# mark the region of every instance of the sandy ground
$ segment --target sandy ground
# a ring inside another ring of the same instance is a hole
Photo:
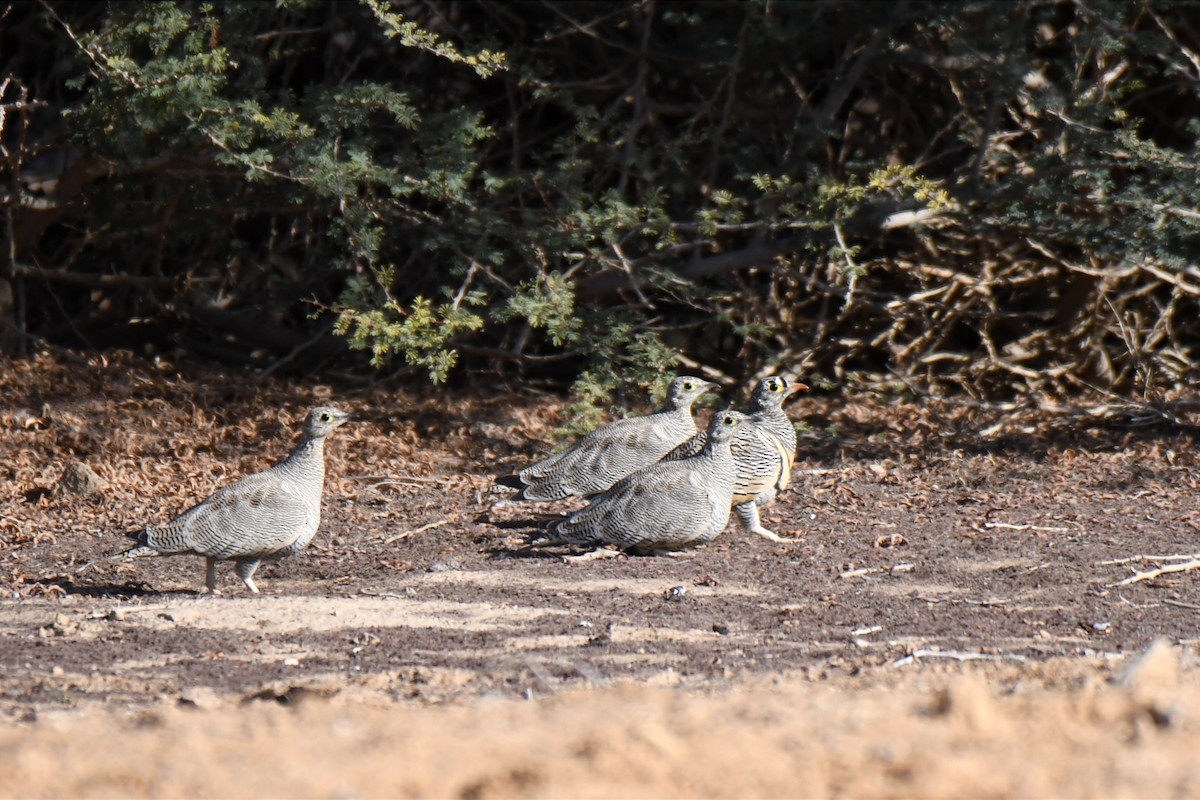
[[[824,673],[818,669],[739,673],[719,680],[693,678],[668,668],[636,678],[607,679],[581,666],[576,647],[528,665],[518,676],[519,698],[501,690],[473,691],[470,671],[433,668],[356,672],[309,670],[305,652],[254,659],[282,664],[284,676],[231,691],[214,681],[143,677],[162,662],[132,652],[83,673],[39,665],[43,678],[23,685],[6,677],[6,706],[21,713],[0,729],[0,795],[24,797],[277,797],[672,797],[687,796],[886,797],[941,796],[1036,797],[1195,796],[1200,790],[1200,687],[1195,652],[1161,640],[1144,653],[1127,659],[1099,656],[1026,661],[967,662],[927,655],[906,663]],[[370,621],[380,634],[401,637],[408,625],[491,626],[516,616],[461,609],[444,615],[400,601],[326,603],[313,599],[175,599],[150,606],[115,606],[99,620],[90,611],[68,636],[86,641],[93,626],[163,630],[165,623],[192,629],[285,632],[317,614],[340,617],[351,631]],[[69,629],[81,608],[28,600],[4,627],[4,637],[18,637],[41,621]]]
[[[204,368],[61,356],[3,365],[0,380],[0,449],[9,455],[0,486],[0,795],[16,797],[747,797],[1032,797],[1200,797],[1200,601],[1195,428],[1143,429],[1045,409],[1003,414],[816,397],[789,407],[805,433],[795,486],[764,516],[766,524],[792,540],[781,546],[732,528],[712,545],[682,558],[623,558],[581,563],[523,549],[524,540],[560,508],[492,504],[490,480],[549,450],[560,401],[517,394],[446,403],[440,396],[244,380]],[[213,488],[286,454],[306,406],[334,399],[371,420],[331,442],[324,528],[307,552],[259,571],[260,596],[248,596],[225,567],[218,596],[197,595],[204,568],[198,559],[111,561],[125,530],[169,517]],[[56,488],[73,461],[88,463],[105,482],[90,496]]]

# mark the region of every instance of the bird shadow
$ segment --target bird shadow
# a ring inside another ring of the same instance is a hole
[[[561,560],[563,553],[540,548],[536,548],[525,545],[514,547],[499,545],[487,551],[487,555],[490,560],[506,560],[510,559],[525,560]]]
[[[145,584],[129,583],[101,582],[97,583],[79,582],[70,576],[60,575],[40,580],[39,583],[47,587],[56,587],[67,595],[71,595],[103,599],[121,599],[150,597],[195,596],[201,593],[191,589],[170,589],[166,590],[156,589]]]
[[[491,520],[484,518],[479,518],[475,520],[478,523],[489,525],[500,530],[509,530],[546,529],[550,523],[560,518],[557,517],[553,518],[537,518],[502,520]]]
[[[558,515],[542,515],[502,520],[491,519],[486,512],[475,519],[476,523],[485,524],[497,530],[506,532],[519,531],[527,532],[527,543],[516,546],[507,543],[495,542],[482,550],[490,560],[513,559],[543,560],[557,558],[562,555],[540,548],[532,547],[529,543],[548,530],[551,523],[562,518]]]

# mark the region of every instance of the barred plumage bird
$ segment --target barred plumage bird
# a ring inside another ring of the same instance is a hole
[[[206,589],[211,592],[216,590],[216,563],[223,560],[234,560],[237,575],[252,593],[259,592],[252,576],[262,561],[273,561],[298,552],[309,544],[319,526],[324,475],[324,442],[333,430],[354,416],[335,408],[317,407],[308,413],[301,439],[286,459],[267,470],[247,476],[221,489],[164,525],[126,533],[136,544],[119,555],[131,558],[150,556],[198,555],[206,557]]]
[[[585,497],[606,491],[622,478],[660,459],[677,445],[695,435],[697,430],[692,414],[692,405],[699,396],[717,386],[713,383],[691,376],[679,376],[672,381],[663,408],[652,414],[615,421],[592,431],[567,449],[523,470],[518,475],[501,478],[496,483],[518,489],[517,498],[542,502],[576,496]]]
[[[753,393],[745,424],[739,427],[731,446],[737,473],[733,498],[734,510],[748,531],[777,542],[788,542],[763,526],[757,509],[772,502],[780,491],[788,487],[795,458],[797,440],[794,426],[782,409],[783,402],[794,392],[807,389],[806,385],[776,375],[759,381]],[[706,433],[701,432],[668,454],[667,459],[683,458],[698,452],[705,444]]]
[[[735,411],[724,411],[714,415],[708,427],[705,445],[696,454],[670,461],[659,461],[629,475],[567,519],[554,523],[546,536],[532,541],[531,546],[570,544],[591,546],[616,545],[623,551],[646,552],[677,549],[705,544],[717,536],[727,525],[734,491],[735,468],[730,448],[735,432],[745,421],[745,416]]]

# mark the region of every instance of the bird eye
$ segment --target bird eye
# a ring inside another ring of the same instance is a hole
[[[322,412],[320,416],[321,421],[326,422],[331,421],[331,415],[327,412]]]

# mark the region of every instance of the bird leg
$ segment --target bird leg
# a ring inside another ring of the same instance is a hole
[[[259,591],[253,579],[253,574],[261,563],[261,559],[255,558],[236,559],[235,572],[251,592],[257,594]]]
[[[207,592],[211,594],[216,592],[216,571],[217,559],[213,557],[206,557],[206,576],[205,587]]]
[[[748,531],[761,536],[771,541],[779,543],[790,543],[788,539],[779,536],[764,527],[761,523],[756,502],[752,500],[734,507],[735,512]]]

